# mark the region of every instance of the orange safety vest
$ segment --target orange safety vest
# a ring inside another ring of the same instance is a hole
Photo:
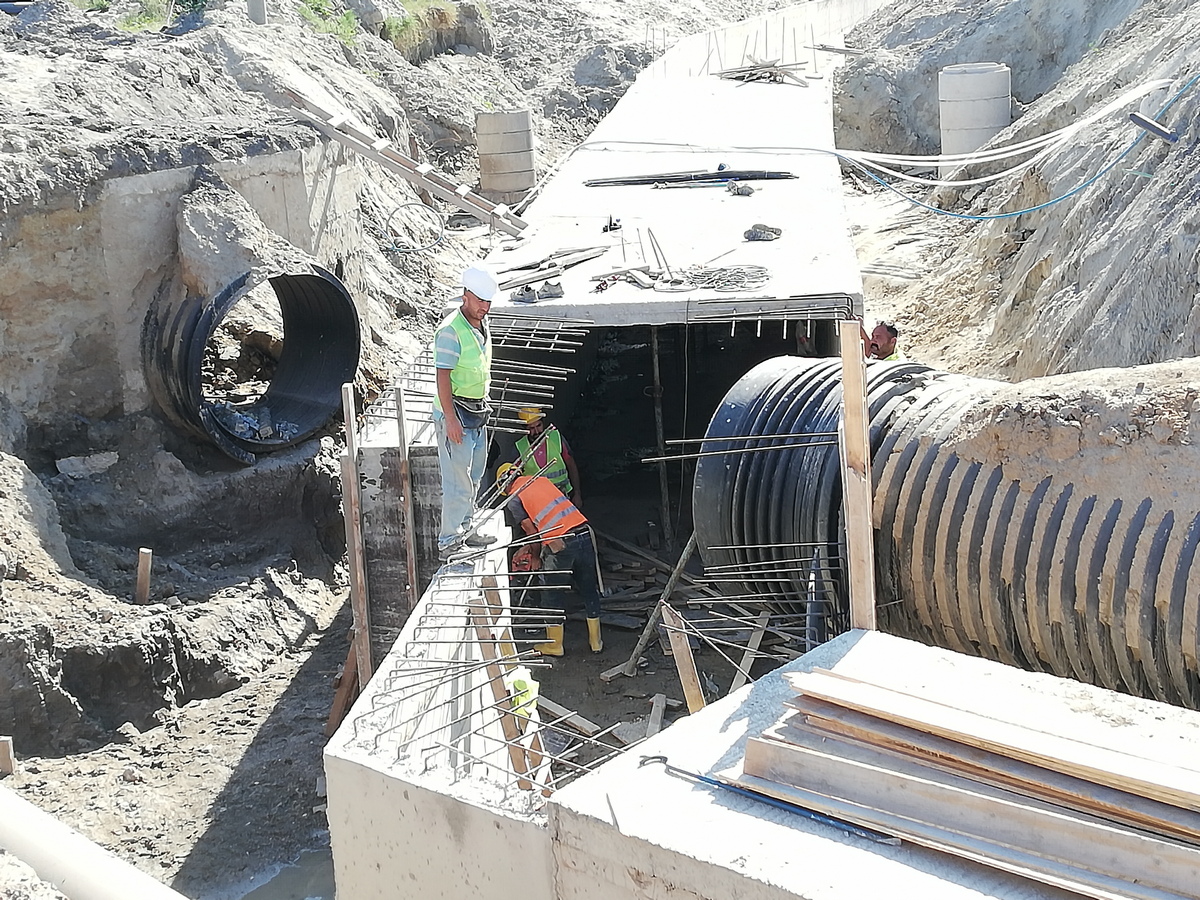
[[[543,476],[520,476],[514,483],[512,492],[517,496],[528,516],[534,522],[543,544],[558,538],[578,527],[587,524],[587,520],[583,515],[552,482]]]

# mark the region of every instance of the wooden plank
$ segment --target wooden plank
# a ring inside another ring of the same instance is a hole
[[[346,659],[335,681],[336,690],[330,713],[324,729],[324,735],[329,738],[334,734],[359,692],[358,683],[356,642],[352,639]]]
[[[1044,860],[1010,848],[993,845],[971,837],[951,833],[923,821],[910,819],[860,804],[829,797],[813,791],[745,774],[720,776],[722,781],[780,801],[825,814],[847,822],[887,833],[927,848],[950,854],[1017,875],[1100,900],[1180,900],[1179,896],[1159,891],[1130,889],[1126,882],[1098,875],[1068,864]]]
[[[665,694],[659,693],[654,695],[652,702],[651,713],[647,725],[646,737],[649,737],[658,733],[661,729],[666,707],[666,703],[667,699]]]
[[[869,414],[867,406],[865,366],[859,320],[844,320],[840,324],[843,408],[843,418],[840,437],[843,472],[843,509],[846,526],[850,605],[850,625],[852,629],[876,630],[875,598],[875,571],[871,472],[869,438]]]
[[[1000,848],[1010,848],[1055,865],[1064,863],[1159,894],[1190,897],[1200,880],[1200,849],[1080,814],[949,774],[933,771],[916,763],[815,735],[802,735],[807,744],[794,743],[795,729],[784,743],[773,729],[747,743],[744,772],[778,783],[787,783],[837,799],[865,806],[911,820],[933,824],[946,833],[969,836]]]
[[[660,595],[657,603],[646,624],[638,641],[626,662],[622,665],[601,673],[601,680],[606,682],[621,674],[631,677],[635,676],[638,661],[655,634],[658,622],[662,614],[662,606],[667,603],[683,574],[683,570],[695,551],[697,544],[697,536],[693,530],[680,554]]]
[[[498,711],[501,726],[513,771],[524,777],[529,771],[529,762],[525,749],[519,744],[522,733],[522,727],[517,715],[512,710],[512,697],[503,679],[503,670],[497,661],[498,653],[490,627],[490,617],[481,604],[472,604],[470,612],[483,657],[488,663],[485,668],[492,697]],[[533,784],[528,778],[518,777],[518,787],[524,790],[533,790]]]
[[[402,493],[401,502],[405,539],[406,557],[405,562],[408,581],[408,591],[406,599],[407,612],[411,614],[420,598],[418,587],[416,531],[413,491],[413,483],[407,433],[407,413],[401,379],[395,382],[399,452],[399,480]]]
[[[1195,771],[991,718],[872,685],[841,679],[819,671],[785,675],[792,687],[806,695],[1013,758],[1186,809],[1200,812],[1200,772]]]
[[[784,723],[788,727],[801,727],[794,722],[801,719],[805,727],[819,733],[860,745],[869,745],[883,752],[897,754],[934,768],[1005,788],[1014,792],[1183,840],[1200,841],[1200,815],[1162,803],[946,739],[807,697],[802,710]]]
[[[661,604],[663,621],[667,626],[677,669],[690,713],[695,713],[706,706],[702,687],[699,679],[687,634],[683,632],[683,620],[673,608],[666,604]]]
[[[600,726],[577,713],[540,694],[537,702],[539,707],[557,720],[560,725],[567,726],[590,738],[603,730]]]
[[[755,622],[755,629],[748,642],[737,671],[734,677],[729,690],[731,694],[749,681],[749,672],[762,641],[770,618],[770,612],[764,611],[757,616]]]
[[[365,557],[362,534],[361,493],[358,465],[356,407],[353,383],[344,383],[341,388],[347,450],[341,459],[343,513],[347,545],[347,557],[350,580],[350,591],[354,625],[354,639],[357,643],[356,658],[360,693],[366,686],[373,672],[370,644],[370,628],[369,601]]]

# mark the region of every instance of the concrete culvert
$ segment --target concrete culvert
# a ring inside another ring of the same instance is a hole
[[[212,298],[189,297],[175,301],[162,301],[149,311],[143,331],[143,357],[147,380],[159,408],[174,425],[217,446],[231,458],[252,465],[258,456],[305,440],[322,428],[341,407],[341,385],[354,379],[360,355],[360,324],[355,304],[339,278],[314,264],[309,271],[277,274],[266,279],[278,304],[283,334],[278,356],[260,387],[249,396],[226,398],[211,385],[211,343],[227,313],[252,289],[247,272]]]
[[[1189,707],[1200,707],[1200,441],[1200,363],[1190,360],[1131,369],[1096,370],[1011,385],[949,374],[910,363],[870,363],[868,371],[880,627],[936,645]],[[699,543],[706,565],[748,575],[728,592],[772,598],[776,611],[806,614],[816,640],[845,629],[848,609],[838,449],[832,444],[705,457],[698,462],[693,499]],[[783,435],[836,432],[841,397],[839,360],[777,358],[758,365],[730,390],[709,425],[704,451],[803,443]]]

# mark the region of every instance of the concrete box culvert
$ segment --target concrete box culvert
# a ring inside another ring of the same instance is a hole
[[[362,342],[357,307],[341,280],[314,264],[309,271],[276,274],[266,279],[278,302],[284,330],[283,346],[267,390],[251,404],[230,408],[204,398],[204,349],[230,310],[255,284],[246,272],[213,297],[186,297],[180,300],[161,300],[148,311],[142,334],[142,357],[148,385],[159,409],[175,427],[209,442],[240,463],[253,464],[257,456],[300,443],[322,428],[341,407],[341,384],[354,380]]]
[[[1012,385],[940,372],[912,363],[870,363],[867,373],[873,467],[877,589],[881,628],[942,647],[1176,704],[1200,707],[1200,449],[1190,438],[1199,428],[1200,365],[1188,362],[1044,379]],[[823,436],[836,431],[841,400],[840,360],[771,359],[754,368],[729,391],[709,425],[703,451],[787,447],[700,458],[692,498],[699,544],[706,566],[743,579],[724,586],[727,593],[759,597],[776,613],[792,615],[814,644],[849,627],[839,450]]]

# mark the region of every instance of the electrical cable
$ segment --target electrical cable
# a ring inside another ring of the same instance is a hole
[[[385,224],[385,232],[392,240],[392,245],[382,248],[385,253],[402,253],[425,252],[432,250],[444,240],[446,223],[445,216],[439,211],[419,201],[410,201],[399,206],[391,212]],[[437,236],[430,242],[421,246],[400,246],[397,242],[400,232],[398,228],[393,226],[394,221],[400,212],[410,207],[418,207],[424,214],[436,217]]]
[[[896,179],[932,186],[963,187],[996,181],[1039,161],[1081,130],[1135,99],[1149,94],[1172,82],[1168,79],[1158,79],[1144,84],[1123,93],[1096,112],[1073,124],[1044,136],[1004,147],[964,154],[924,156],[905,156],[847,151],[818,147],[700,147],[662,142],[608,141],[582,143],[576,150],[602,150],[614,145],[648,146],[661,148],[664,152],[686,150],[698,153],[736,152],[741,153],[790,153],[807,152],[829,154],[863,171],[865,175],[912,204],[928,211],[964,220],[985,221],[1011,218],[1043,210],[1077,194],[1108,173],[1146,137],[1146,131],[1139,134],[1130,145],[1114,159],[1082,183],[1058,196],[1032,207],[997,214],[965,214],[942,209],[910,196],[875,173],[875,168]],[[929,179],[898,172],[881,165],[882,160],[931,166],[980,164],[1023,154],[1042,146],[1047,147],[1043,152],[1004,171],[976,179],[954,180]],[[1160,116],[1200,80],[1198,74],[1183,85],[1160,109],[1156,117]]]

